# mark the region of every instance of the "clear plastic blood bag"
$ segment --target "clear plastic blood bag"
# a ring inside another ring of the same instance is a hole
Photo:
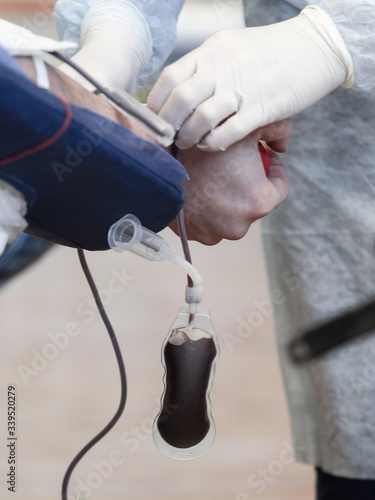
[[[212,387],[216,363],[219,356],[219,346],[209,311],[197,308],[202,299],[203,288],[201,276],[192,265],[187,246],[187,241],[183,223],[182,212],[179,213],[180,236],[183,241],[185,259],[171,252],[163,238],[142,226],[138,218],[130,213],[111,226],[108,236],[109,246],[117,251],[128,250],[152,261],[168,260],[180,266],[189,276],[189,282],[185,289],[185,300],[189,307],[181,308],[162,346],[162,362],[165,370],[164,379],[164,392],[161,399],[161,409],[153,425],[153,435],[156,446],[169,457],[183,460],[197,457],[208,450],[215,438],[215,426],[211,410],[210,392]]]
[[[170,329],[162,347],[162,362],[165,369],[164,380],[164,392],[161,399],[161,408],[153,426],[153,435],[155,444],[164,454],[176,459],[189,459],[197,457],[207,451],[213,443],[215,436],[215,426],[211,409],[210,393],[213,382],[216,363],[219,356],[219,346],[209,311],[199,309],[193,313],[187,308],[181,308],[176,319]]]

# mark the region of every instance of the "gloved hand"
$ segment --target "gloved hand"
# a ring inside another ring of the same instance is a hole
[[[223,239],[235,240],[244,237],[252,223],[265,216],[284,201],[288,194],[289,186],[285,167],[276,153],[265,144],[270,161],[269,175],[266,176],[258,146],[260,138],[279,152],[284,152],[292,129],[292,120],[285,120],[257,130],[250,135],[228,148],[225,152],[203,152],[196,148],[180,151],[180,160],[190,177],[190,181],[182,181],[186,199],[184,207],[185,224],[188,238],[207,245],[216,244]],[[169,226],[178,234],[177,224],[175,221]]]
[[[227,148],[261,126],[293,116],[307,108],[341,85],[348,87],[353,86],[354,72],[351,57],[339,32],[326,12],[318,7],[309,5],[296,17],[281,23],[262,27],[223,31],[213,35],[198,48],[165,69],[149,96],[148,106],[175,127],[178,132],[176,144],[180,149],[186,149],[196,144],[203,149],[214,151]]]
[[[97,1],[89,10],[82,22],[81,29],[81,49],[72,57],[72,61],[80,66],[95,79],[105,87],[121,88],[131,94],[134,93],[138,77],[151,56],[152,48],[151,36],[146,22],[141,14],[131,3],[114,1]],[[62,65],[60,69],[87,88],[93,90],[91,85],[89,84],[67,65]]]

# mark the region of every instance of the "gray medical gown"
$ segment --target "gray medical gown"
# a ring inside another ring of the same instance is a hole
[[[271,294],[275,298],[274,313],[282,368],[290,412],[296,455],[299,460],[320,467],[332,474],[354,478],[375,478],[375,334],[357,340],[302,368],[292,366],[285,353],[286,345],[291,338],[316,324],[329,319],[375,297],[375,92],[359,92],[340,88],[294,119],[294,130],[286,153],[282,157],[287,169],[290,182],[290,195],[286,202],[263,220],[262,225]],[[306,3],[294,0],[289,3],[282,0],[251,0],[246,2],[246,15],[248,27],[273,23],[295,16]],[[365,27],[368,37],[371,24],[373,34],[368,43],[358,48],[363,54],[353,58],[364,87],[366,78],[362,70],[363,55],[375,40],[375,1],[372,10],[359,28]],[[360,9],[361,1],[330,2],[338,6],[346,4],[348,18],[356,8]],[[374,61],[375,50],[368,58],[368,70],[372,59],[372,85],[375,77]],[[327,0],[316,5],[331,3]]]

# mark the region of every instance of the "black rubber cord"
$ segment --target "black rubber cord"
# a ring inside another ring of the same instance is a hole
[[[107,90],[104,86],[103,86],[96,80],[84,70],[70,59],[59,52],[52,52],[51,54],[74,69],[76,71],[95,87],[98,91],[104,95],[109,99],[116,104],[118,104],[111,94]]]
[[[119,369],[121,382],[121,394],[119,406],[117,411],[109,423],[78,453],[69,466],[65,474],[62,485],[62,500],[68,500],[68,491],[69,481],[73,471],[76,466],[86,453],[108,433],[116,424],[119,420],[125,408],[127,393],[127,385],[125,367],[120,348],[113,328],[106,313],[96,286],[88,266],[83,249],[78,249],[78,254],[80,263],[91,290],[99,312],[104,323],[112,343]]]

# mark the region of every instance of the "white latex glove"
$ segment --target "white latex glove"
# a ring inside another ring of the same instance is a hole
[[[134,93],[138,77],[151,56],[152,48],[151,36],[146,22],[140,12],[130,2],[106,1],[99,1],[90,8],[81,25],[81,49],[71,59],[105,87],[121,88],[131,94]],[[90,90],[93,89],[76,72],[66,65],[61,65],[60,69]]]
[[[296,17],[281,23],[262,27],[223,31],[213,35],[198,48],[165,69],[149,96],[148,106],[175,127],[178,132],[176,144],[180,149],[187,149],[196,144],[203,149],[214,151],[227,148],[261,126],[291,117],[307,108],[341,85],[348,87],[353,86],[354,72],[351,57],[339,32],[326,12],[318,7],[309,5]]]

